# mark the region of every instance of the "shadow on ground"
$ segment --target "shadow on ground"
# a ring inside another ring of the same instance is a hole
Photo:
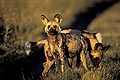
[[[120,1],[118,0],[110,0],[112,1],[100,2],[102,3],[97,3],[93,6],[89,8],[84,12],[80,12],[76,14],[75,15],[75,21],[71,23],[71,24],[69,28],[82,30],[86,30],[88,26],[97,16],[103,12],[116,3]]]
[[[43,69],[43,65],[42,65],[45,61],[45,57],[44,55],[43,48],[37,48],[37,50],[33,50],[28,57],[25,53],[20,55],[9,56],[0,60],[0,80],[9,80],[7,79],[12,80],[41,80],[41,74]],[[9,58],[10,57],[12,58]]]

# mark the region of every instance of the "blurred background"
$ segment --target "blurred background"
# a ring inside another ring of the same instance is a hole
[[[120,18],[120,1],[118,0],[0,0],[0,66],[0,80],[6,80],[7,78],[14,80],[41,80],[40,76],[41,72],[40,66],[42,66],[42,62],[44,62],[43,56],[41,56],[41,54],[33,54],[29,56],[26,56],[24,50],[24,45],[26,41],[35,41],[39,40],[46,39],[46,35],[44,32],[44,26],[41,21],[41,15],[45,15],[48,19],[52,20],[54,15],[58,13],[62,15],[63,21],[60,28],[65,29],[70,28],[72,29],[87,30],[90,32],[99,32],[103,34],[103,44],[106,45],[111,45],[111,49],[104,55],[106,56],[102,63],[101,63],[103,68],[100,69],[95,72],[90,72],[89,70],[86,74],[83,69],[79,72],[74,71],[70,70],[69,74],[66,72],[67,75],[61,77],[60,75],[52,74],[51,73],[47,80],[62,80],[63,78],[66,80],[77,80],[81,79],[86,80],[91,80],[92,77],[93,79],[94,80],[120,80],[120,50]],[[43,53],[42,55],[44,54],[41,49],[41,51],[37,51],[38,53]],[[91,75],[95,75],[96,77],[95,78]],[[7,77],[3,77],[3,76],[7,76]]]
[[[16,31],[19,39],[17,40],[22,40],[21,44],[24,44],[25,41],[35,41],[40,40],[44,38],[44,35],[41,33],[44,32],[44,27],[42,23],[41,22],[41,15],[43,14],[47,16],[51,21],[53,17],[53,16],[58,13],[62,15],[63,19],[63,21],[61,25],[63,29],[68,28],[72,28],[87,29],[85,28],[89,26],[88,25],[94,18],[100,14],[105,10],[114,4],[118,0],[34,0],[36,1],[30,0],[0,0],[0,17],[1,15],[4,19],[4,23],[6,27],[9,27],[11,25],[15,25],[15,28],[18,30]]]

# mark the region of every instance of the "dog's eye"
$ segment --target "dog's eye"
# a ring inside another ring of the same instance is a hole
[[[54,26],[55,30],[57,27],[55,24]]]
[[[48,25],[48,30],[50,27],[50,25]]]

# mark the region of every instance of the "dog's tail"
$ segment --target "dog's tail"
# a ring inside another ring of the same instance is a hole
[[[96,33],[95,35],[97,40],[98,40],[99,43],[102,43],[102,34],[100,33]]]
[[[27,55],[29,55],[31,51],[31,43],[27,41],[25,44],[25,47],[24,48]]]

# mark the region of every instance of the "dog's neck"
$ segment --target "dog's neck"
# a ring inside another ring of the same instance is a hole
[[[56,35],[52,36],[48,35],[48,40],[50,44],[54,44],[56,41]]]

